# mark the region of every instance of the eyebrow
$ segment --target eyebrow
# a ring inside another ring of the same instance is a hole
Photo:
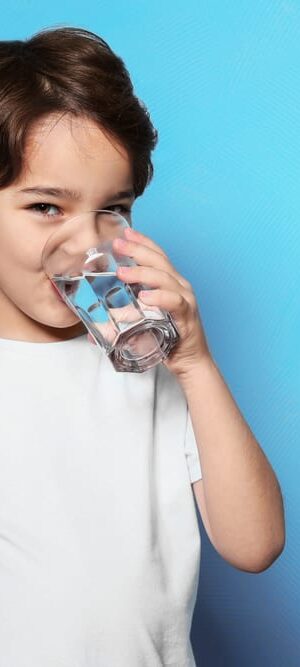
[[[33,187],[25,188],[17,191],[20,193],[33,194],[51,196],[58,197],[62,197],[75,201],[82,201],[82,196],[80,192],[68,189],[69,188],[62,188],[47,186],[35,186]],[[133,189],[128,189],[130,190],[119,191],[111,195],[108,199],[118,200],[124,198],[130,198],[135,197],[135,193]]]

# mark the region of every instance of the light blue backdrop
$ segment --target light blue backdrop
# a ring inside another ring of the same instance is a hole
[[[298,667],[300,663],[299,615],[300,599],[300,489],[299,478],[300,412],[300,220],[300,4],[291,0],[187,0],[177,3],[172,0],[61,1],[11,0],[1,6],[0,39],[23,38],[44,27],[65,24],[88,28],[102,35],[127,64],[139,96],[146,101],[161,137],[155,156],[156,178],[136,207],[135,225],[162,245],[179,271],[192,282],[198,299],[201,316],[213,355],[239,406],[275,469],[284,494],[287,523],[287,547],[278,561],[266,572],[256,576],[235,570],[219,557],[207,540],[201,523],[203,547],[199,592],[191,635],[198,666],[206,667]]]

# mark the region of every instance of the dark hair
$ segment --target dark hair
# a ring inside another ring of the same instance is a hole
[[[21,174],[27,135],[34,121],[46,115],[57,112],[70,113],[75,116],[84,115],[90,117],[109,135],[125,147],[132,162],[135,196],[141,195],[154,174],[151,153],[157,142],[157,132],[153,126],[147,109],[134,93],[132,82],[122,59],[114,53],[106,42],[94,33],[80,28],[64,27],[44,30],[23,41],[0,41],[0,189],[9,185]]]

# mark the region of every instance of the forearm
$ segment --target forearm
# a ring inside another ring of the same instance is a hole
[[[200,457],[206,508],[215,545],[221,555],[232,563],[247,562],[272,562],[283,549],[285,537],[284,512],[280,488],[274,472],[237,406],[213,359],[211,357],[193,368],[181,381],[187,400]]]

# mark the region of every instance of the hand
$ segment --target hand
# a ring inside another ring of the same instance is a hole
[[[146,306],[155,306],[167,310],[174,320],[179,332],[180,340],[162,363],[173,373],[177,375],[179,379],[184,376],[196,365],[203,360],[211,357],[201,321],[193,289],[189,282],[178,273],[162,249],[147,236],[130,228],[126,228],[124,234],[126,241],[118,238],[113,241],[113,247],[119,254],[123,254],[134,259],[138,266],[134,267],[119,267],[117,271],[117,277],[127,283],[142,283],[154,289],[144,292],[139,292],[138,297]]]

